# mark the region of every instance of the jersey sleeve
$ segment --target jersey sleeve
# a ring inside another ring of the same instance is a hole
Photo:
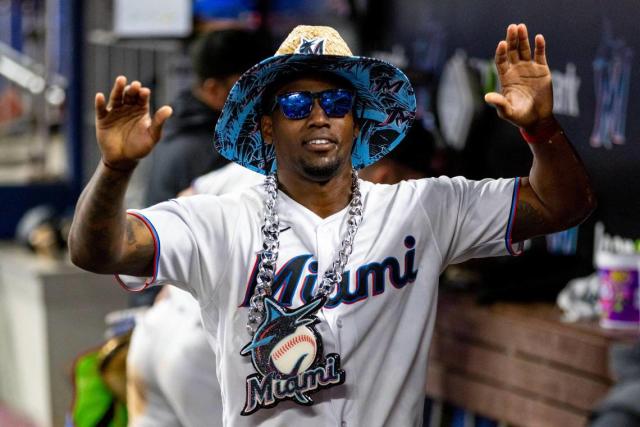
[[[218,277],[222,276],[230,251],[231,234],[235,228],[235,220],[224,214],[224,210],[216,198],[207,196],[207,203],[202,203],[195,200],[203,196],[195,196],[181,199],[173,199],[143,210],[129,210],[127,213],[143,221],[152,233],[155,247],[153,271],[153,276],[145,278],[123,275],[115,276],[119,283],[128,290],[136,292],[155,285],[171,284],[187,291],[199,299],[209,301],[217,283],[205,283],[205,277]]]
[[[511,231],[516,212],[517,201],[519,192],[519,178],[507,179],[487,179],[476,181],[458,177],[453,178],[442,177],[423,180],[420,184],[420,201],[427,215],[443,259],[443,266],[462,262],[472,258],[506,255],[520,255],[521,247],[514,248],[511,241]]]

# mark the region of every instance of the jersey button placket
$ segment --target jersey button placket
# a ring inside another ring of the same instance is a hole
[[[334,252],[337,251],[339,243],[335,243],[333,233],[339,232],[331,222],[325,224],[320,224],[316,229],[317,256],[318,266],[318,275],[316,289],[317,289],[327,268],[332,265]],[[339,332],[336,327],[336,309],[323,307],[318,314],[321,319],[320,325],[324,326],[322,334],[325,347],[324,354],[325,358],[328,353],[336,353],[340,354],[341,346]],[[331,402],[335,418],[328,425],[333,425],[337,421],[339,426],[341,422],[341,414],[344,408],[344,403],[341,398],[336,398],[337,389],[332,388],[325,391],[332,397]]]
[[[318,274],[316,290],[319,286],[325,271],[332,265],[334,252],[336,251],[333,234],[338,231],[331,223],[319,225],[316,229],[317,248],[318,258]],[[335,345],[333,351],[340,353],[340,341],[339,334],[335,327],[335,309],[330,309],[323,307],[321,311],[326,320],[327,328],[327,333],[332,335],[332,340]]]
[[[314,295],[318,289],[324,272],[328,263],[328,258],[331,254],[327,254],[327,245],[330,244],[330,239],[327,239],[326,232],[327,234],[326,226],[320,225],[315,228],[316,260],[318,264],[318,275],[316,280],[316,284],[314,288]],[[320,320],[317,326],[317,330],[321,334],[324,347],[324,356],[328,353],[340,351],[337,337],[331,327],[331,310],[327,310],[323,308],[317,313]]]

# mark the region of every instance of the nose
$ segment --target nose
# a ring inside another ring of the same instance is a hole
[[[318,99],[314,99],[312,109],[308,118],[308,122],[309,126],[324,127],[330,124],[329,118],[321,106]]]

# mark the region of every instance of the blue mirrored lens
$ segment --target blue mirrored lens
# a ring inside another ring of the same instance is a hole
[[[313,103],[313,99],[310,92],[294,92],[282,95],[278,99],[282,111],[285,116],[290,119],[300,119],[308,116],[311,111]]]
[[[353,94],[349,91],[345,89],[330,89],[321,92],[313,93],[305,91],[287,93],[277,97],[277,101],[281,108],[282,113],[289,119],[300,119],[308,117],[311,112],[315,98],[320,98],[320,105],[328,117],[344,117],[351,109],[353,105]]]
[[[335,89],[321,92],[320,97],[320,104],[327,115],[331,117],[344,117],[351,110],[353,97],[351,92],[343,89]]]

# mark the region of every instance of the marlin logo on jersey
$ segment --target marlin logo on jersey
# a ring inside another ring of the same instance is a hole
[[[246,404],[240,415],[249,415],[262,408],[272,407],[284,400],[292,400],[302,405],[311,405],[314,401],[307,395],[323,389],[341,384],[345,381],[345,372],[340,369],[340,356],[334,353],[323,356],[322,340],[314,326],[319,321],[314,314],[325,304],[327,298],[319,297],[296,309],[290,309],[282,307],[268,296],[264,301],[265,309],[264,318],[257,329],[251,342],[242,349],[240,355],[250,356],[257,373],[248,376],[246,380]]]
[[[416,240],[413,236],[409,235],[404,238],[404,245],[407,250],[402,264],[396,257],[387,257],[381,261],[368,263],[359,267],[354,272],[346,270],[343,274],[342,280],[335,292],[326,303],[325,308],[334,308],[341,304],[351,304],[362,301],[371,296],[379,295],[385,292],[389,281],[394,288],[401,289],[415,281],[419,270],[414,270]],[[312,300],[318,276],[318,264],[310,253],[293,257],[285,263],[275,275],[272,286],[272,294],[282,307],[292,307],[295,294],[299,294],[303,304]],[[247,307],[257,285],[257,278],[259,258],[257,258],[248,282],[244,298],[239,307]],[[352,275],[355,280],[352,286]]]

